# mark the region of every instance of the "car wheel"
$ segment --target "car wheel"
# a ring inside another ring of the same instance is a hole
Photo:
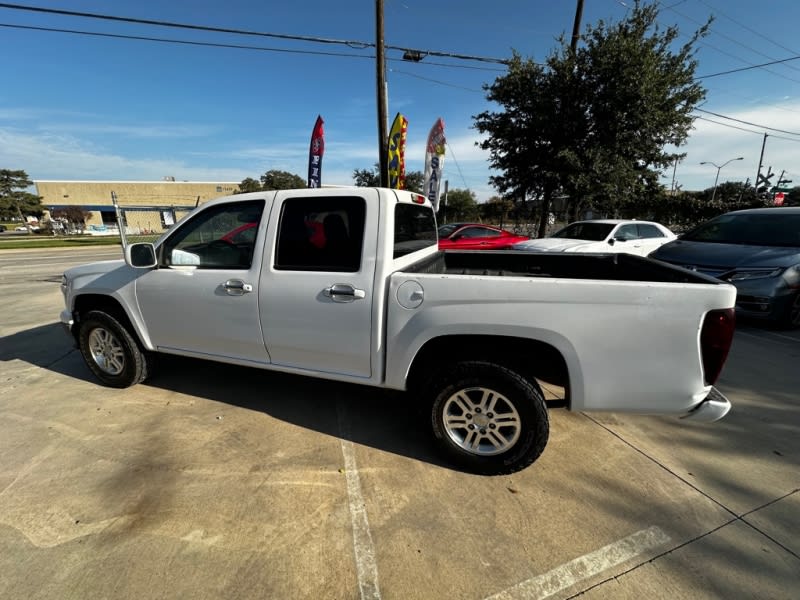
[[[150,354],[143,350],[137,341],[126,328],[113,316],[101,311],[90,311],[80,323],[78,337],[78,342],[81,353],[88,367],[101,382],[109,387],[126,388],[145,380],[152,369]]]
[[[438,445],[451,460],[473,472],[490,475],[507,474],[518,471],[532,464],[541,454],[547,443],[549,432],[549,423],[546,405],[538,384],[527,380],[515,372],[494,363],[478,361],[465,361],[445,367],[431,380],[428,391],[433,399],[431,416],[433,433]]]
[[[791,329],[800,327],[800,292],[797,292],[790,303],[780,323],[781,326],[788,329]]]

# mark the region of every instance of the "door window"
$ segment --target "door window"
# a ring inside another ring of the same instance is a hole
[[[226,203],[202,211],[188,220],[172,235],[167,238],[160,249],[160,266],[192,266],[203,269],[249,269],[252,263],[256,234],[263,212],[265,204],[263,200]]]
[[[653,225],[647,224],[639,224],[638,226],[639,234],[641,238],[654,238],[665,237],[664,233],[657,227]]]
[[[366,206],[363,197],[332,197],[292,198],[285,200],[282,208],[278,233],[276,257],[274,267],[279,270],[354,272],[360,271],[364,232]]]
[[[637,232],[636,225],[623,225],[618,229],[614,235],[615,239],[623,241],[633,240],[638,238],[638,234]]]

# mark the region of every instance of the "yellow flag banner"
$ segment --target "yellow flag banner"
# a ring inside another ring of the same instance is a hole
[[[397,113],[389,133],[388,148],[388,171],[389,187],[395,189],[404,189],[405,179],[405,169],[404,156],[408,121],[402,114]]]

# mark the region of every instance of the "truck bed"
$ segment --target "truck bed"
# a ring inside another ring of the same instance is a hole
[[[622,253],[594,254],[588,253],[580,254],[515,251],[482,251],[442,251],[403,270],[407,273],[415,273],[510,277],[531,277],[628,281],[641,281],[675,283],[720,283],[717,279],[658,261]]]

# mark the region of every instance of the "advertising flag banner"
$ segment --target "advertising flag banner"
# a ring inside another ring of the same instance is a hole
[[[308,178],[308,188],[315,188],[321,187],[321,182],[322,162],[324,151],[324,122],[321,116],[318,116],[312,132],[309,155]]]
[[[404,189],[405,181],[405,170],[404,155],[408,121],[402,114],[397,113],[389,133],[388,148],[388,169],[389,187],[395,189]]]
[[[445,154],[445,147],[446,141],[444,131],[444,121],[439,117],[431,129],[428,137],[426,149],[424,179],[423,187],[425,196],[430,200],[433,206],[434,210],[438,212],[440,195],[440,184],[443,170]]]

